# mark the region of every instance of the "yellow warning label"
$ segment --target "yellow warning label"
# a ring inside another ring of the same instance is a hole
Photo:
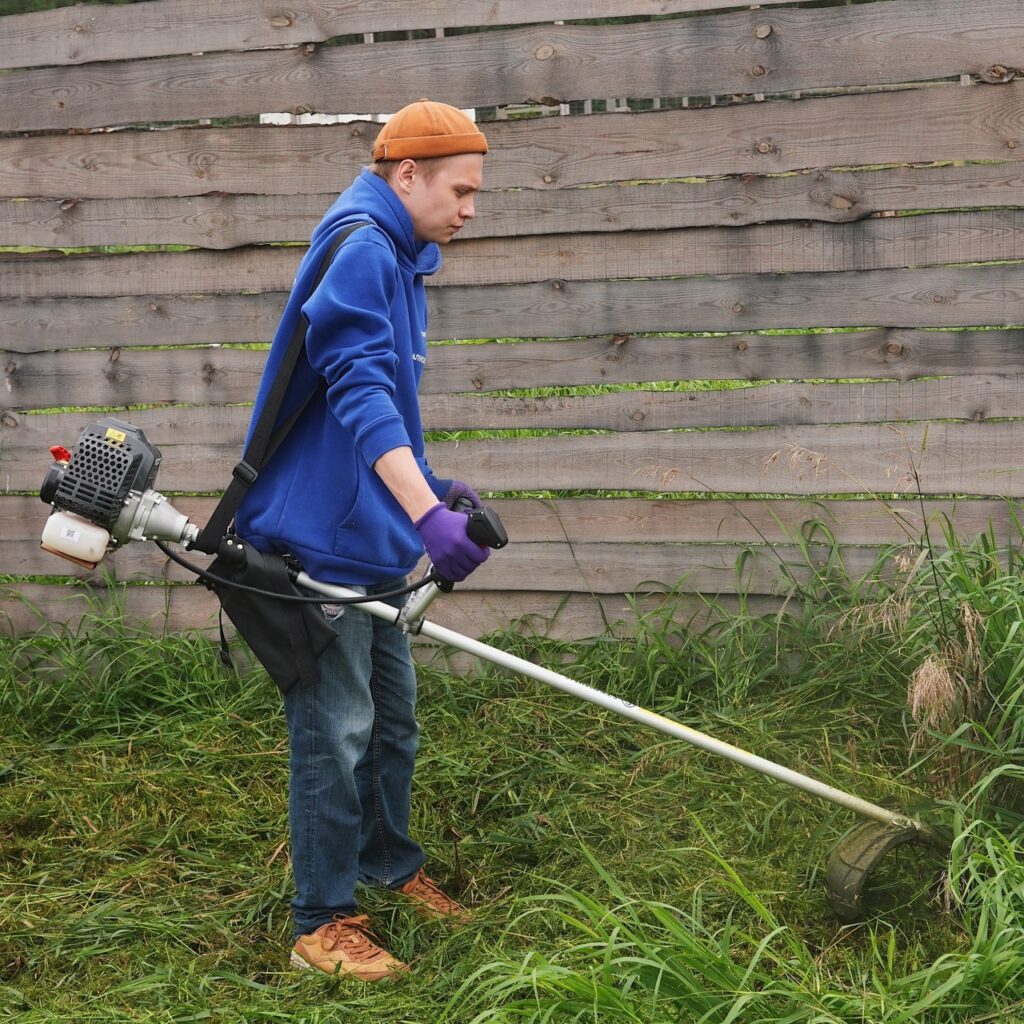
[[[105,436],[119,443],[123,443],[126,439],[126,434],[113,428],[107,428]]]

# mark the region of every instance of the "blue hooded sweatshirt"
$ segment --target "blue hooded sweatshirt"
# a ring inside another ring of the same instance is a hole
[[[425,361],[427,312],[423,277],[438,271],[441,261],[438,245],[415,240],[412,221],[397,195],[385,181],[365,169],[333,205],[314,232],[268,356],[249,429],[256,421],[301,312],[309,319],[306,343],[282,406],[282,421],[323,377],[328,389],[310,403],[248,492],[235,516],[236,533],[261,550],[293,554],[313,578],[340,584],[372,584],[409,574],[423,553],[422,543],[409,518],[372,467],[380,456],[396,447],[409,446],[432,487],[440,487],[426,463],[417,391]],[[342,228],[366,221],[343,242],[315,293],[309,294],[322,258]]]

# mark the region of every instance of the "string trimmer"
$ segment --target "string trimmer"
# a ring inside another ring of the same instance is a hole
[[[382,601],[368,599],[354,590],[318,581],[299,569],[292,574],[296,586],[333,601],[356,605],[366,613],[394,623],[411,636],[422,636],[537,681],[854,812],[864,819],[841,839],[831,853],[824,877],[829,903],[840,918],[849,922],[863,915],[865,893],[871,873],[889,850],[910,843],[920,843],[940,852],[948,850],[950,841],[940,831],[914,818],[866,800],[597,689],[424,619],[428,606],[451,585],[431,573],[409,588],[410,595],[400,611]],[[201,577],[211,574],[169,551],[166,541],[189,548],[201,530],[152,488],[161,459],[159,449],[149,443],[142,431],[130,424],[109,418],[84,429],[73,452],[57,447],[50,450],[55,460],[39,494],[53,509],[43,532],[43,548],[92,568],[106,553],[132,540],[149,540]],[[468,532],[476,542],[489,547],[503,547],[507,540],[503,526],[492,509],[471,511]],[[267,596],[280,601],[280,593]]]

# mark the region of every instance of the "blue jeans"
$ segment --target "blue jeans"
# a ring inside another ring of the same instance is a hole
[[[338,636],[319,657],[320,684],[312,687],[297,683],[284,697],[290,740],[290,778],[289,809],[293,870],[297,894],[292,904],[296,935],[310,933],[339,914],[348,916],[356,912],[355,883],[396,887],[411,879],[425,863],[423,849],[408,836],[410,793],[419,732],[415,715],[416,681],[407,635],[398,627],[351,606],[342,608],[330,621]],[[365,588],[370,595],[402,586],[404,579]],[[387,602],[400,608],[402,598]],[[329,617],[339,606],[328,608]]]

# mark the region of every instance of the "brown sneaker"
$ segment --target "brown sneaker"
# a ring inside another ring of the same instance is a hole
[[[415,876],[402,886],[394,890],[410,899],[420,916],[431,919],[446,919],[454,921],[465,921],[471,916],[471,912],[456,901],[445,894],[425,873],[422,867]]]
[[[345,917],[337,914],[332,921],[297,939],[290,956],[291,964],[301,968],[314,968],[328,974],[352,976],[365,981],[375,981],[391,977],[408,970],[408,966],[394,957],[374,942],[369,927],[369,918],[364,915]]]

